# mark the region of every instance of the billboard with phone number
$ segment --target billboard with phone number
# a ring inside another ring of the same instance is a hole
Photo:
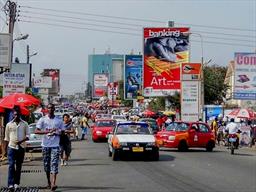
[[[256,53],[235,53],[235,68],[234,89],[234,99],[249,100],[256,100]]]
[[[93,93],[92,97],[95,98],[99,98],[107,95],[108,83],[108,74],[96,74],[96,72],[93,76]]]
[[[125,73],[124,86],[124,93],[125,99],[137,99],[137,95],[138,97],[141,92],[142,84],[142,55],[125,55],[125,64],[124,71],[125,69],[124,75]]]
[[[181,70],[181,63],[189,63],[189,28],[144,28],[144,47],[143,70],[143,93],[146,97],[171,95],[178,91],[179,92],[181,88],[181,80],[180,76]]]

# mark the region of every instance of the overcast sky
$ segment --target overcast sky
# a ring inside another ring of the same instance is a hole
[[[38,52],[38,55],[30,58],[33,65],[33,71],[37,74],[45,68],[60,68],[61,72],[61,90],[62,94],[69,94],[86,89],[84,81],[87,81],[87,73],[88,55],[93,53],[94,48],[96,54],[104,54],[109,47],[112,53],[124,54],[134,50],[134,54],[142,51],[142,27],[154,26],[158,27],[162,26],[165,27],[168,20],[175,21],[175,26],[180,27],[185,26],[191,28],[191,32],[194,33],[191,37],[191,62],[199,62],[202,56],[202,49],[204,61],[213,60],[210,64],[227,65],[229,61],[233,59],[235,52],[252,52],[256,51],[256,0],[15,0],[20,5],[19,20],[15,26],[15,36],[22,34],[29,34],[29,38],[24,41],[15,42],[14,51],[14,57],[18,56],[21,62],[26,62],[26,45],[29,44],[31,53]],[[0,32],[7,32],[8,27],[4,25],[5,14],[1,10],[0,19]],[[2,6],[6,0],[0,0],[0,6]]]

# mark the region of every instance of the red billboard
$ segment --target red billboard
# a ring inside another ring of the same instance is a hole
[[[148,97],[157,96],[162,96],[171,95],[180,90],[181,86],[181,64],[189,62],[189,28],[144,28],[144,50],[143,77],[144,96]]]

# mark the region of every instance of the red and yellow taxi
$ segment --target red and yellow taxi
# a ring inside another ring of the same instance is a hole
[[[112,131],[116,124],[116,121],[112,119],[98,119],[91,128],[92,128],[92,139],[94,142],[102,140],[107,140],[107,135]]]
[[[183,151],[187,150],[189,148],[204,148],[208,151],[212,151],[215,146],[215,137],[208,124],[200,122],[174,122],[170,124],[165,128],[165,129],[159,132],[155,135],[157,142],[161,147],[172,148],[178,148],[178,150]]]

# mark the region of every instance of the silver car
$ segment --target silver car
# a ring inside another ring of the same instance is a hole
[[[36,123],[33,123],[29,125],[29,130],[30,134],[29,139],[30,140],[26,141],[26,151],[35,150],[35,149],[37,150],[41,150],[42,148],[41,144],[42,142],[42,136],[34,133],[36,128]]]

